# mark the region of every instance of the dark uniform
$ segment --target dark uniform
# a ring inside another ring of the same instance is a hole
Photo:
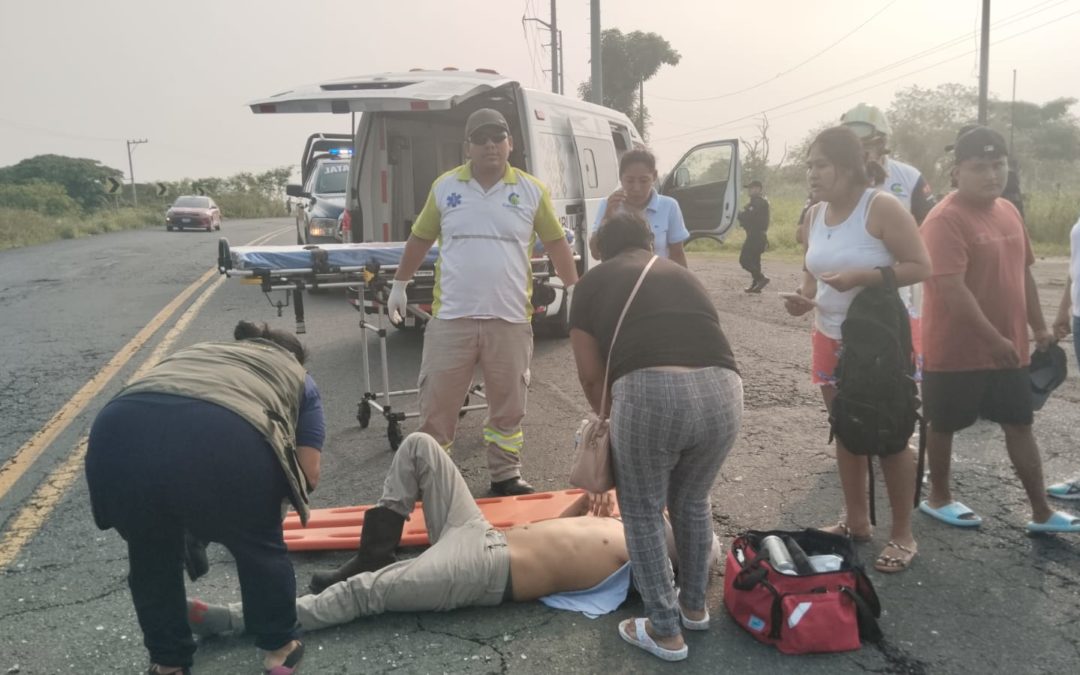
[[[767,231],[770,219],[769,210],[769,201],[758,194],[750,197],[750,202],[740,211],[737,217],[740,225],[746,230],[746,239],[743,245],[740,256],[740,265],[753,276],[751,286],[747,288],[747,292],[758,292],[768,283],[768,279],[761,271],[761,257],[767,246]]]

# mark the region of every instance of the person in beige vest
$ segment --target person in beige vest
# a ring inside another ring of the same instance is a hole
[[[305,522],[308,514],[308,492],[318,484],[325,429],[320,393],[302,365],[307,354],[298,339],[290,333],[242,321],[234,329],[235,342],[202,342],[176,351],[120,391],[97,415],[90,434],[85,466],[94,521],[101,530],[114,528],[128,544],[132,598],[149,655],[151,674],[189,673],[196,647],[187,622],[184,585],[185,539],[223,544],[235,557],[242,598],[249,609],[248,622],[257,646],[264,651],[263,668],[275,675],[292,675],[304,653],[297,637],[295,577],[283,538],[281,519],[283,505],[291,503]]]

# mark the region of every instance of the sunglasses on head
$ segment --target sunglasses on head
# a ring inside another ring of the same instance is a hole
[[[504,131],[477,131],[469,137],[470,144],[479,145],[485,145],[490,141],[496,144],[502,143],[509,135]]]

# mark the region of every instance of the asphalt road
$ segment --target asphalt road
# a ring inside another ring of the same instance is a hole
[[[725,617],[718,577],[711,592],[712,631],[688,637],[692,655],[679,669],[689,672],[735,671],[777,673],[1059,673],[1071,671],[1080,658],[1080,537],[1026,537],[1027,502],[1011,470],[999,430],[983,424],[957,437],[955,470],[957,495],[986,519],[979,532],[959,531],[915,515],[920,552],[912,570],[892,577],[870,572],[883,602],[886,643],[845,654],[790,658],[758,643]],[[106,382],[92,386],[84,404],[0,500],[0,555],[18,551],[6,569],[0,564],[0,673],[143,672],[147,660],[126,587],[126,550],[116,533],[97,531],[90,517],[85,483],[80,473],[52,511],[39,490],[77,449],[96,412],[181,320],[187,324],[171,347],[230,336],[235,322],[244,317],[292,329],[291,309],[280,318],[256,287],[207,280]],[[0,482],[11,470],[11,458],[43,431],[63,426],[49,420],[171,301],[215,264],[217,234],[147,230],[113,234],[0,253],[0,463]],[[773,291],[793,288],[800,266],[766,261],[773,284],[762,296],[743,295],[744,275],[731,258],[691,256],[691,266],[713,295],[745,379],[745,426],[713,492],[715,528],[725,542],[745,528],[799,528],[836,522],[841,500],[820,395],[808,382],[809,320],[787,317]],[[529,603],[441,614],[389,615],[307,635],[306,673],[425,672],[650,672],[664,666],[619,641],[615,623],[641,607],[634,599],[622,611],[594,620]],[[391,457],[382,418],[361,431],[354,418],[361,387],[358,317],[336,292],[307,297],[309,365],[327,404],[328,438],[316,506],[369,503],[376,498]],[[566,340],[537,339],[526,423],[526,477],[542,490],[566,487],[575,425],[585,408]],[[1035,422],[1049,478],[1070,474],[1080,468],[1080,386],[1074,376],[1054,395]],[[257,661],[248,638],[205,640],[196,656],[196,673],[255,673]],[[454,455],[475,495],[487,489],[480,414],[470,413],[462,422]],[[210,546],[211,572],[188,590],[213,602],[239,599],[234,564],[224,548]],[[392,388],[414,387],[420,352],[419,336],[393,332],[388,339]],[[225,222],[222,234],[236,245],[279,231],[272,243],[292,243],[288,220]],[[1041,261],[1036,268],[1049,318],[1062,290],[1065,261]],[[315,569],[337,565],[347,553],[294,555],[300,586]],[[885,516],[873,543],[858,547],[868,563],[887,540]],[[204,303],[183,320],[178,317],[205,290]],[[882,485],[877,512],[888,514]],[[27,544],[12,548],[13,529]]]

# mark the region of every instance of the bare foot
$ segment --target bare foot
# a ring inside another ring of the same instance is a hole
[[[851,527],[845,522],[841,521],[835,525],[819,528],[819,530],[827,533],[834,534],[849,538],[856,542],[863,542],[870,541],[873,532],[872,527],[868,525],[861,527]]]
[[[182,673],[184,667],[174,666],[168,666],[157,664],[152,664],[149,671],[155,675],[173,675]]]

